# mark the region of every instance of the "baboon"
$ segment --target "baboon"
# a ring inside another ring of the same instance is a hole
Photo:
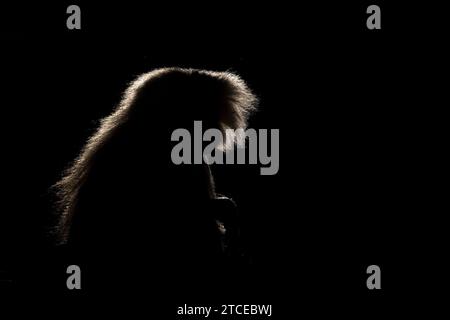
[[[221,261],[224,255],[224,236],[230,227],[222,222],[228,218],[218,217],[227,208],[233,208],[232,203],[216,193],[209,165],[175,165],[170,161],[171,146],[171,133],[177,128],[191,128],[194,120],[201,120],[204,128],[218,128],[224,133],[227,128],[234,129],[246,127],[249,114],[256,109],[257,99],[242,79],[233,73],[177,68],[162,68],[141,75],[127,88],[120,103],[111,114],[101,120],[100,126],[88,140],[79,155],[55,185],[60,215],[57,231],[61,242],[72,247],[91,252],[93,256],[118,253],[129,256],[138,251],[148,253],[158,261],[174,261],[179,265],[206,263]],[[228,145],[238,138],[229,135],[223,145]]]

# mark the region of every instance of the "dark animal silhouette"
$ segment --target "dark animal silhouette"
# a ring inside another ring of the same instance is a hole
[[[244,82],[236,75],[226,72],[215,72],[191,69],[163,68],[139,76],[127,89],[121,102],[111,114],[102,120],[98,129],[89,139],[78,157],[55,186],[59,198],[58,207],[61,214],[58,229],[61,242],[77,250],[87,261],[113,261],[122,267],[126,264],[139,265],[150,259],[153,266],[164,268],[168,266],[206,266],[223,261],[224,251],[223,241],[224,229],[219,217],[226,207],[233,206],[216,194],[212,175],[208,165],[174,165],[170,160],[171,149],[175,142],[171,142],[171,134],[175,128],[192,128],[194,120],[201,120],[204,128],[233,129],[246,127],[248,114],[255,109],[256,99]]]

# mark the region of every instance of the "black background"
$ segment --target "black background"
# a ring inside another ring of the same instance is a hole
[[[108,114],[129,82],[137,75],[157,67],[174,66],[233,71],[241,75],[260,98],[260,111],[249,121],[252,128],[280,128],[280,170],[276,176],[260,176],[258,167],[248,166],[219,168],[216,177],[219,190],[234,197],[241,209],[244,236],[252,261],[248,271],[252,280],[235,289],[247,293],[233,301],[233,292],[228,295],[234,303],[273,303],[278,318],[296,317],[309,310],[321,315],[344,315],[362,318],[387,314],[395,306],[398,314],[420,307],[412,302],[439,281],[443,272],[441,246],[443,235],[439,230],[437,199],[442,193],[430,179],[436,178],[436,167],[427,163],[435,152],[433,139],[428,138],[437,116],[433,109],[441,105],[438,94],[445,82],[436,81],[442,69],[437,28],[418,16],[429,17],[431,9],[414,5],[378,3],[382,11],[382,30],[367,30],[365,23],[367,3],[278,3],[198,2],[194,4],[94,4],[78,1],[82,11],[82,30],[67,31],[65,25],[67,4],[21,5],[2,8],[2,32],[1,66],[2,74],[2,151],[3,210],[1,262],[3,285],[19,295],[47,291],[41,286],[46,279],[24,285],[22,279],[51,264],[50,242],[47,229],[53,220],[49,189],[66,165],[74,158],[100,118]],[[366,289],[366,267],[372,264],[380,265],[382,272],[382,291]],[[82,292],[68,294],[79,300],[93,298]],[[143,288],[142,297],[151,294],[151,288]],[[172,319],[171,308],[165,316]]]

